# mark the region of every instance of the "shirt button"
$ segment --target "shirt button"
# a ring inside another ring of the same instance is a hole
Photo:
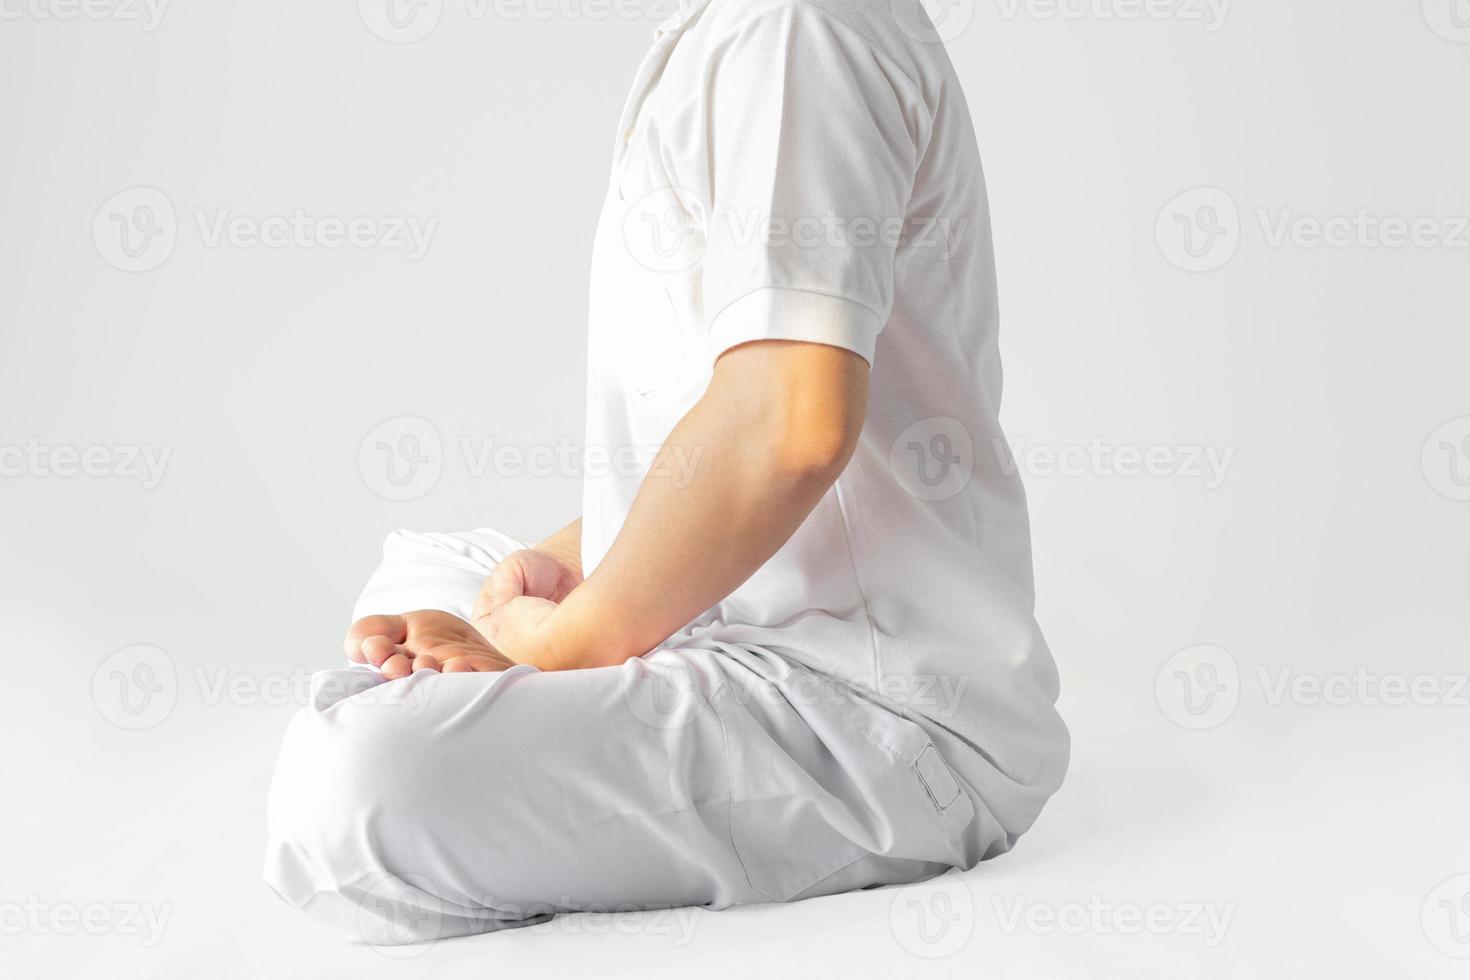
[[[623,141],[627,143],[631,142],[635,134],[635,127],[631,126],[623,132]]]

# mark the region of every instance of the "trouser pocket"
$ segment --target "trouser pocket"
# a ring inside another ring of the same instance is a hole
[[[837,683],[823,679],[795,694],[788,684],[762,680],[747,687],[727,685],[711,700],[725,727],[731,787],[731,838],[752,889],[765,900],[788,901],[868,855],[953,866],[964,861],[963,835],[975,816],[972,801],[925,733],[916,724],[856,696]]]
[[[839,774],[834,766],[821,759],[811,733],[788,718],[773,718],[768,706],[755,707],[727,686],[712,701],[726,729],[731,798],[730,827],[733,844],[751,888],[758,894],[752,900],[786,901],[868,853],[862,844],[854,801],[832,783]]]

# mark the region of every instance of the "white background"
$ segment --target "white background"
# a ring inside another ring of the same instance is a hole
[[[691,936],[675,920],[567,918],[545,928],[419,948],[404,962],[317,930],[260,884],[264,795],[279,736],[311,669],[335,664],[350,605],[388,529],[489,526],[536,537],[577,513],[577,467],[536,474],[474,462],[488,446],[546,452],[581,440],[586,261],[621,100],[662,10],[561,0],[504,5],[425,0],[410,44],[385,26],[385,0],[240,4],[0,0],[0,575],[4,808],[0,808],[0,975],[11,976],[481,976],[485,971],[878,976],[929,970],[967,976],[1457,976],[1470,952],[1470,691],[1465,690],[1470,562],[1470,126],[1470,6],[1464,1],[1196,0],[991,0],[931,5],[966,87],[988,169],[1002,290],[1006,422],[1032,501],[1040,618],[1058,659],[1077,752],[1068,785],[1015,853],[961,877],[783,907],[690,914]],[[434,221],[427,251],[217,242],[205,234],[222,212],[250,223],[299,211],[317,218]],[[387,481],[377,441],[399,445],[408,417],[423,419],[441,446],[409,501]],[[162,192],[161,236],[130,273],[113,217],[134,218],[139,187]],[[1130,476],[1094,459],[1064,474],[1045,462],[1091,450],[1156,452],[1155,473]],[[69,475],[61,447],[102,447],[103,475]],[[157,483],[114,466],[141,449],[170,455]],[[148,681],[162,689],[140,716],[118,680]],[[1222,936],[1184,923],[1196,905],[1230,917]],[[134,905],[168,916],[159,937],[128,925]],[[1389,248],[1393,224],[1420,220],[1422,243]],[[1128,910],[1162,909],[1159,928],[1128,929]],[[1313,222],[1349,232],[1335,247],[1311,241]],[[98,935],[65,923],[92,906]],[[1190,463],[1205,450],[1229,465],[1212,473]]]

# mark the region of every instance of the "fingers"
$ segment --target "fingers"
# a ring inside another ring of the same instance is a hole
[[[518,596],[504,602],[477,624],[483,633],[487,633],[487,639],[491,639],[509,623],[544,602],[550,601],[526,596]]]
[[[369,662],[362,649],[363,642],[370,637],[384,637],[392,644],[401,644],[407,637],[407,624],[403,616],[372,615],[359,619],[351,625],[344,639],[344,650],[348,657],[359,664]]]
[[[483,619],[476,622],[475,626],[492,645],[511,644],[525,640],[557,609],[557,603],[543,598],[524,596],[511,600]]]
[[[508,604],[501,604],[487,614],[476,620],[474,624],[477,629],[486,640],[493,643],[500,624],[504,621],[505,614]]]
[[[487,578],[476,601],[472,616],[476,621],[487,616],[505,603],[524,594],[526,590],[526,571],[522,561],[522,552],[513,552],[497,565]]]

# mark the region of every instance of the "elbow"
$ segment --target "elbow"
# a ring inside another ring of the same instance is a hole
[[[781,472],[786,481],[798,486],[820,486],[823,490],[835,483],[849,461],[856,446],[856,438],[846,438],[846,433],[819,434],[801,433],[795,445],[790,445],[780,457]]]
[[[734,348],[717,362],[714,381],[706,395],[710,409],[728,422],[733,437],[745,448],[746,472],[784,491],[815,500],[839,478],[858,445],[866,414],[869,362],[849,350],[822,344],[768,341]]]
[[[779,482],[795,490],[811,489],[823,492],[835,482],[846,467],[856,448],[861,431],[861,417],[852,418],[843,413],[821,412],[807,412],[798,410],[786,414],[773,428],[770,438],[772,445],[768,455]]]

